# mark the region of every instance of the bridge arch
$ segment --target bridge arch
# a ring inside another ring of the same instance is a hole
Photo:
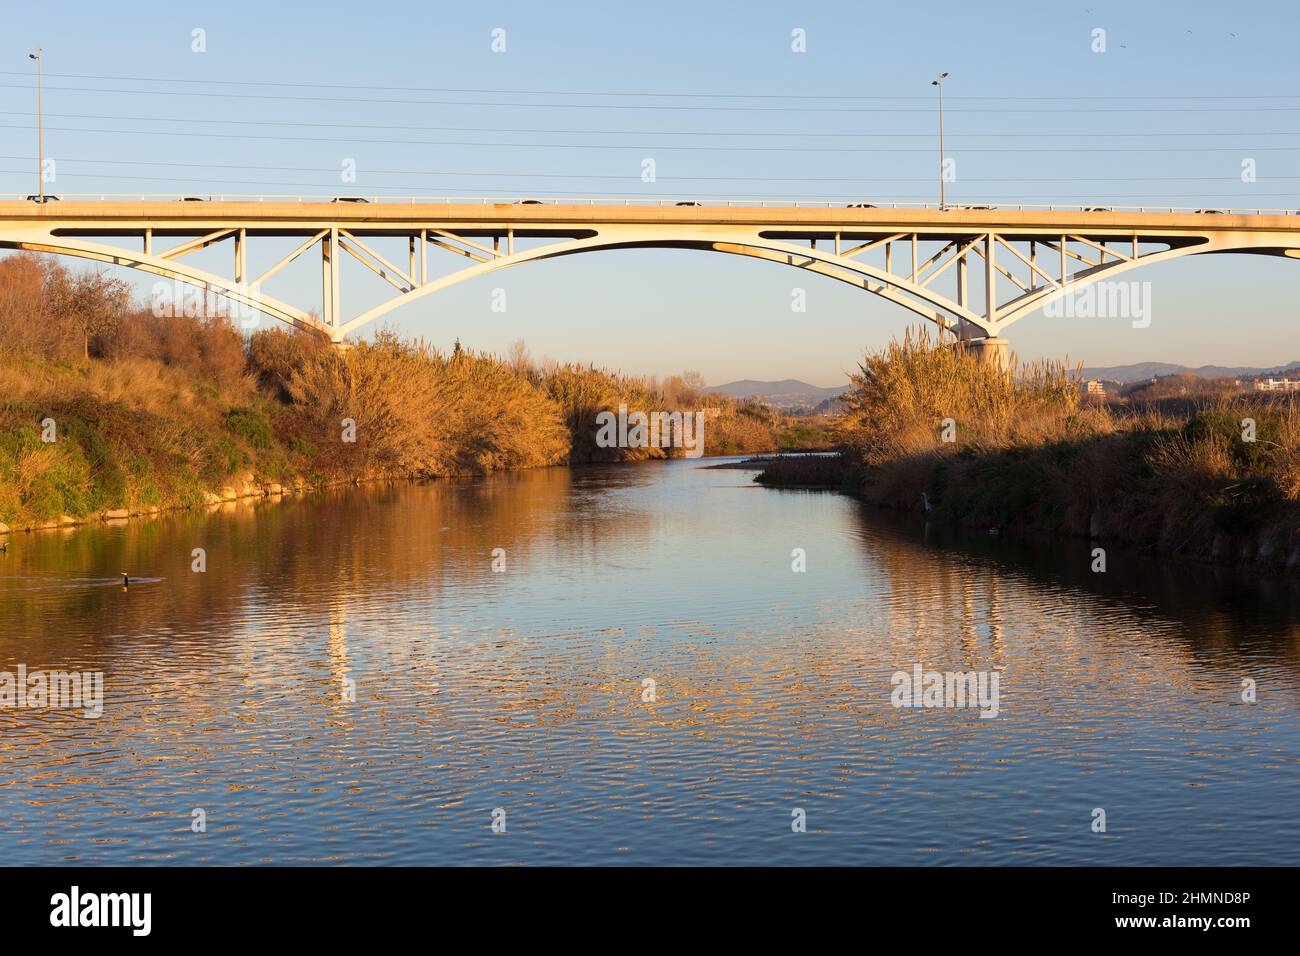
[[[603,250],[639,248],[681,248],[756,258],[834,279],[883,298],[969,338],[997,338],[1001,330],[1072,291],[1146,265],[1199,254],[1236,252],[1300,258],[1300,216],[1291,213],[1253,214],[1159,211],[892,208],[815,206],[700,206],[695,203],[642,205],[392,202],[361,205],[298,201],[73,201],[42,205],[0,201],[0,246],[71,256],[132,268],[219,294],[294,327],[322,333],[336,341],[399,307],[448,287],[524,263]],[[261,293],[261,284],[313,247],[321,250],[322,318],[292,304]],[[341,315],[339,268],[346,253],[393,286],[398,294],[352,318]],[[250,282],[245,256],[248,242],[261,237],[293,237],[301,243]],[[234,249],[233,278],[192,264],[186,254],[229,240]],[[427,268],[430,249],[472,259],[465,267],[436,277]],[[397,265],[370,244],[395,237],[409,242],[409,266]],[[174,237],[179,244],[161,253],[153,248],[153,238]],[[130,237],[135,249],[106,241]]]
[[[775,240],[743,235],[692,239],[657,237],[641,238],[595,235],[545,245],[484,261],[431,280],[403,294],[378,305],[343,324],[340,330],[344,335],[372,322],[401,306],[460,283],[526,263],[593,252],[626,249],[687,249],[758,258],[832,278],[880,296],[944,327],[952,327],[961,319],[988,332],[980,316],[948,298],[924,289],[910,288],[895,277],[865,263],[843,256]]]
[[[313,331],[329,337],[332,331],[314,316],[289,304],[262,294],[243,281],[227,279],[215,273],[150,253],[134,252],[117,247],[80,240],[52,237],[47,240],[11,239],[0,234],[0,247],[68,256],[130,268],[177,281],[221,295],[298,329]]]

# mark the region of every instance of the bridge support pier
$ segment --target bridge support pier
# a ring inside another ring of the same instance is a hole
[[[986,337],[970,339],[965,342],[965,347],[973,352],[982,364],[992,365],[1002,369],[1009,368],[1009,341],[995,336]]]

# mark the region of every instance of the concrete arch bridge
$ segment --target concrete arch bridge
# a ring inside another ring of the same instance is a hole
[[[989,207],[849,206],[820,203],[734,203],[490,200],[343,200],[259,197],[192,199],[65,198],[55,201],[0,200],[0,247],[72,256],[137,269],[228,298],[299,329],[315,331],[337,342],[395,309],[462,282],[521,264],[600,250],[643,248],[695,249],[755,258],[843,282],[897,304],[955,333],[986,354],[1001,355],[1008,326],[1053,301],[1141,266],[1199,254],[1238,253],[1300,258],[1300,214],[1290,211]],[[321,315],[264,293],[264,285],[293,261],[310,253],[321,266]],[[391,297],[355,315],[342,314],[340,266],[345,257],[362,265],[392,287]],[[295,244],[255,274],[248,268],[249,248],[262,240],[287,238]],[[197,267],[192,254],[220,244],[230,248],[229,269],[214,270]],[[450,256],[456,268],[437,262]]]

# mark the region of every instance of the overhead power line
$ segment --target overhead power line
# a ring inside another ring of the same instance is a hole
[[[560,95],[647,98],[690,98],[764,100],[890,101],[929,101],[933,97],[917,95],[871,95],[760,93],[721,93],[654,91],[607,91],[560,89],[542,90],[416,87],[281,81],[151,77],[66,73],[49,73],[45,75],[65,79],[83,79],[119,82],[183,84],[192,85],[330,89],[399,92],[489,95]],[[1087,95],[1069,96],[1035,95],[949,96],[949,100],[982,101],[1042,101],[1046,102],[1093,101],[1169,101],[1298,100],[1300,95],[1279,94],[1145,95],[1128,94],[1124,95]],[[0,75],[28,76],[26,71],[0,71]]]
[[[678,174],[670,176],[660,176],[658,181],[668,183],[697,182],[798,182],[821,183],[931,183],[934,177],[837,177],[815,176],[724,176]],[[365,176],[384,175],[439,176],[454,177],[479,176],[489,178],[601,180],[623,181],[629,179],[630,173],[560,173],[433,170],[386,169],[365,167]],[[112,160],[74,157],[62,157],[61,162],[101,165],[280,172],[337,173],[337,169],[315,166],[279,166],[139,160]],[[1241,182],[1236,175],[1217,176],[1080,177],[962,177],[962,183],[1036,182],[1041,183],[1216,182]],[[0,160],[34,162],[35,156],[0,156]],[[1267,176],[1267,182],[1300,180],[1300,175],[1288,176]]]
[[[202,132],[178,130],[165,132],[167,137],[264,140],[291,143],[323,142],[327,143],[483,147],[496,149],[507,148],[604,150],[719,152],[832,153],[862,154],[867,153],[919,153],[932,151],[932,146],[856,146],[852,147],[806,146],[706,145],[517,142],[438,140],[367,139],[343,136],[325,137],[281,136],[231,132]],[[1217,146],[977,146],[962,146],[961,153],[1053,153],[1110,152],[1119,153],[1222,152],[1241,153],[1244,148],[1256,152],[1300,150],[1300,144],[1293,145]],[[107,129],[47,126],[46,131],[72,132],[105,135],[159,136],[159,130]],[[33,124],[0,124],[0,128],[33,129]]]
[[[424,132],[471,132],[517,134],[579,135],[639,135],[749,137],[868,138],[890,138],[933,139],[933,133],[885,133],[876,131],[851,133],[836,133],[801,131],[732,131],[637,130],[475,127],[402,125],[281,120],[221,119],[201,117],[118,115],[95,113],[61,113],[45,112],[46,117],[111,121],[129,121],[224,125],[319,128],[346,128]],[[1014,132],[948,133],[949,139],[976,138],[1104,138],[1266,136],[1300,136],[1300,130],[1286,131],[1177,131],[1119,132]],[[7,110],[0,113],[9,116],[31,116],[31,110]]]
[[[841,113],[864,114],[893,113],[931,113],[931,107],[850,107],[613,104],[442,100],[395,100],[388,98],[330,97],[258,93],[235,93],[223,91],[157,90],[137,90],[58,86],[45,86],[46,92],[72,92],[98,94],[197,97],[310,102],[323,102],[335,105],[351,103],[394,106],[467,106],[479,108],[617,110],[787,113]],[[1221,106],[1205,107],[1160,106],[1148,107],[956,108],[952,112],[978,114],[1046,114],[1186,112],[1216,113],[1221,112],[1300,112],[1300,106]],[[35,84],[0,84],[0,87],[35,91]]]

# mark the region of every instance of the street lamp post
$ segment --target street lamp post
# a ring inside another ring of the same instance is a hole
[[[940,165],[940,210],[946,209],[946,201],[944,179],[944,161],[945,157],[943,131],[943,81],[949,74],[943,71],[936,80],[932,81],[932,85],[938,87],[939,101],[939,143]]]
[[[35,54],[29,54],[29,58],[37,62],[38,74],[38,202],[44,204],[43,179],[43,122],[42,99],[42,63],[43,49],[39,48]]]

